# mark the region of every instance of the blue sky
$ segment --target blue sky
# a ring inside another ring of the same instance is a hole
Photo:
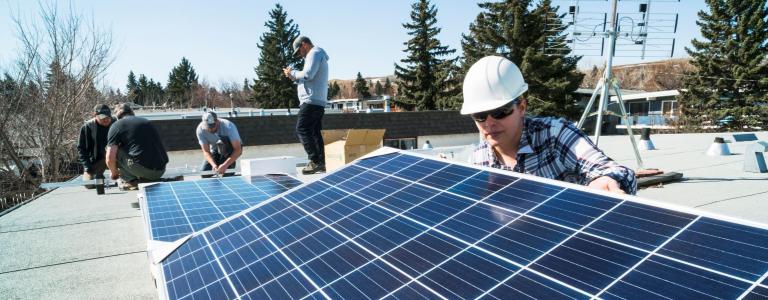
[[[127,74],[131,69],[137,74],[142,73],[165,84],[171,68],[179,63],[182,56],[188,58],[202,79],[215,86],[225,82],[242,83],[243,79],[256,77],[253,69],[258,62],[259,52],[257,43],[275,1],[234,1],[230,0],[212,1],[186,0],[153,1],[137,0],[128,1],[72,0],[73,6],[85,15],[93,15],[96,24],[113,32],[115,61],[106,74],[105,83],[114,87],[124,89]],[[409,21],[411,0],[368,1],[364,0],[334,0],[318,1],[285,0],[279,1],[303,34],[312,38],[316,45],[324,48],[330,55],[330,77],[334,79],[353,79],[358,71],[367,77],[393,74],[393,64],[405,57],[403,42],[409,38],[401,24]],[[460,54],[460,38],[480,11],[475,1],[453,0],[432,0],[438,10],[438,26],[443,29],[439,37],[443,43],[455,49]],[[18,9],[25,18],[37,12],[37,2],[29,0],[0,0],[0,56],[0,67],[7,68],[16,56],[17,42],[10,14]],[[680,16],[675,57],[686,57],[682,47],[690,45],[690,38],[701,36],[695,23],[697,11],[706,8],[702,0],[682,0],[682,2],[653,2],[651,12],[678,12]],[[589,1],[581,0],[582,11],[608,11],[608,1]],[[639,1],[620,1],[620,11],[635,12]],[[603,62],[600,57],[585,57],[580,65],[584,68]],[[617,58],[615,64],[634,63],[659,59]],[[576,1],[554,1],[564,9]]]

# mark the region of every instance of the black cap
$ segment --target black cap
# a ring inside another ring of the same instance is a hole
[[[99,104],[94,107],[94,112],[100,120],[101,119],[111,117],[111,111],[109,107],[105,104]]]

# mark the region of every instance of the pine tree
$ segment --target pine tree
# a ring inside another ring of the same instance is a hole
[[[395,64],[395,73],[402,93],[398,93],[398,98],[395,103],[408,109],[414,106],[418,110],[433,110],[438,108],[438,103],[444,103],[446,98],[451,98],[457,94],[457,83],[451,73],[451,67],[457,60],[441,58],[452,55],[455,50],[441,44],[437,37],[441,30],[436,24],[437,8],[427,0],[420,0],[411,6],[411,23],[402,24],[412,38],[405,42],[407,57],[401,60],[402,66]]]
[[[335,98],[339,95],[340,91],[340,87],[337,82],[333,81],[335,82],[329,83],[328,94],[328,100],[330,100]]]
[[[147,95],[150,91],[150,89],[149,82],[147,78],[144,74],[140,74],[139,76],[138,83],[138,95],[136,98],[135,103],[139,105],[145,105],[146,103]]]
[[[139,89],[138,83],[135,75],[131,70],[128,75],[128,81],[126,85],[127,100],[133,103],[137,103],[136,97],[137,98],[138,97]]]
[[[392,84],[388,76],[385,80],[385,83],[383,87],[384,91],[384,93],[391,96],[393,95]]]
[[[376,82],[374,90],[376,96],[381,96],[383,95],[383,91],[384,89],[382,85],[380,80]]]
[[[173,68],[169,76],[166,88],[167,94],[170,102],[174,104],[182,107],[191,105],[192,94],[192,90],[198,83],[198,77],[190,63],[184,56],[179,65]]]
[[[702,11],[698,12],[702,40],[696,39],[692,40],[692,48],[686,48],[695,70],[683,79],[684,88],[679,98],[683,124],[689,125],[691,130],[698,130],[703,125],[719,125],[726,129],[742,130],[746,126],[751,128],[768,126],[768,109],[765,105],[768,101],[768,13],[765,0],[748,1],[726,0],[706,0],[710,12]]]
[[[357,75],[353,89],[359,99],[369,99],[371,96],[367,82],[362,76],[360,72],[358,72]]]
[[[572,56],[570,50],[562,51],[556,56],[548,56],[543,51],[549,43],[564,43],[566,26],[562,22],[563,15],[557,15],[558,7],[553,7],[550,0],[543,0],[530,10],[531,0],[505,0],[496,2],[485,2],[478,4],[483,10],[470,26],[469,33],[462,36],[462,47],[463,53],[462,68],[464,72],[479,59],[488,55],[497,55],[505,57],[519,66],[529,87],[528,99],[530,112],[535,115],[551,115],[572,118],[576,117],[579,112],[572,94],[578,87],[584,76],[576,70],[580,56]],[[560,32],[550,32],[551,28],[560,28]]]
[[[254,69],[258,78],[254,79],[252,100],[256,102],[257,106],[264,108],[289,108],[298,101],[296,86],[289,79],[284,76],[282,69],[288,66],[297,69],[302,69],[302,59],[298,56],[293,56],[292,41],[299,36],[299,29],[292,19],[287,18],[287,13],[279,3],[269,13],[270,20],[265,23],[267,30],[260,38],[258,47],[261,51],[258,66]]]

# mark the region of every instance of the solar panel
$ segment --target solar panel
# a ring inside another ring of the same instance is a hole
[[[414,298],[571,298],[575,299],[660,298],[762,298],[767,294],[768,258],[768,231],[764,225],[725,219],[687,209],[678,209],[628,196],[615,196],[573,185],[524,175],[463,165],[407,153],[394,152],[359,160],[314,182],[304,184],[196,233],[159,264],[160,298],[179,299],[213,298],[217,299]]]
[[[734,140],[737,142],[750,141],[754,141],[758,140],[757,136],[753,133],[745,133],[743,134],[733,134]]]
[[[301,182],[287,175],[265,175],[246,178],[240,177],[228,177],[195,181],[171,182],[160,183],[144,187],[143,208],[145,212],[146,221],[150,239],[169,242],[176,240],[242,211],[261,202],[301,184]]]

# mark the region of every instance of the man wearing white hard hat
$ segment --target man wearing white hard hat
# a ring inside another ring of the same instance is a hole
[[[598,149],[585,134],[565,119],[526,117],[527,101],[523,95],[529,89],[519,69],[513,62],[498,56],[487,56],[474,63],[466,74],[463,86],[463,102],[460,114],[471,115],[483,139],[470,157],[471,163],[584,185],[594,188],[620,193],[636,194],[636,181],[634,171],[615,162]]]

